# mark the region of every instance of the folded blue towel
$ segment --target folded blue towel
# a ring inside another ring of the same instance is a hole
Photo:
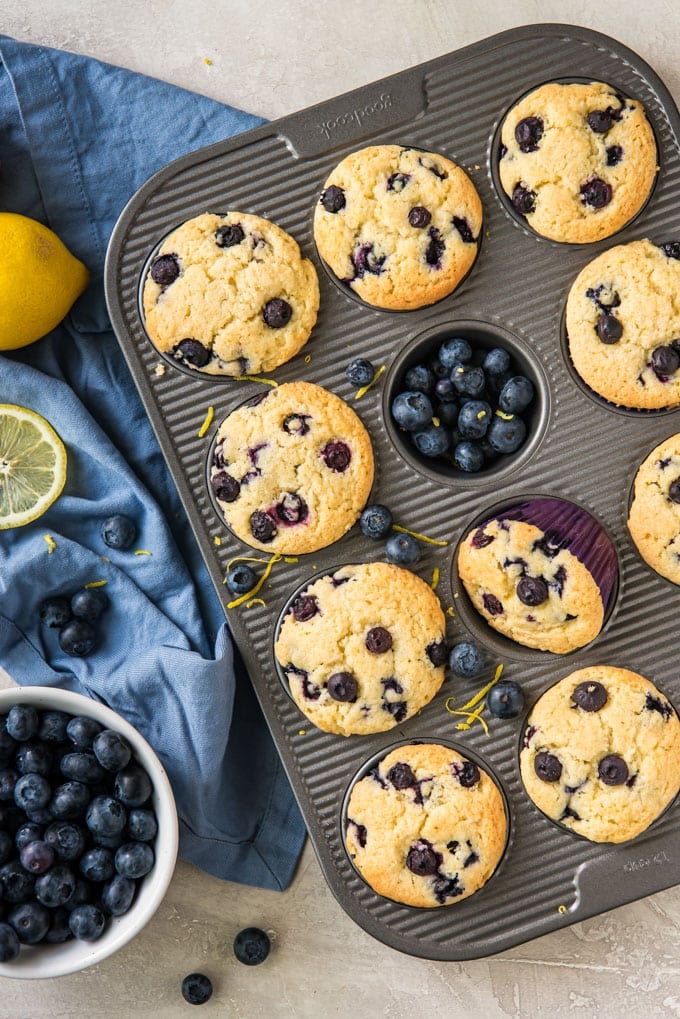
[[[64,493],[39,520],[22,528],[0,531],[0,663],[18,684],[58,686],[85,693],[111,706],[140,730],[156,750],[171,780],[180,816],[180,856],[216,876],[243,884],[282,889],[289,883],[303,843],[304,825],[242,663],[232,644],[222,609],[108,319],[102,280],[107,242],[118,215],[135,190],[157,169],[182,154],[257,125],[257,118],[153,79],[83,57],[0,37],[0,209],[26,214],[49,225],[91,272],[91,284],[62,324],[38,343],[0,358],[0,403],[14,403],[36,410],[51,423],[67,447],[68,474]],[[70,592],[96,580],[105,580],[110,605],[101,623],[101,642],[89,658],[70,658],[59,649],[56,632],[40,626],[37,607],[46,596]],[[124,513],[136,521],[140,530],[136,546],[152,555],[116,552],[103,545],[99,525],[112,513]],[[43,535],[49,533],[57,544],[51,553]]]

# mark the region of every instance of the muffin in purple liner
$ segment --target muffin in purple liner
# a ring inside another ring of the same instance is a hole
[[[616,585],[617,575],[617,557],[613,544],[600,524],[586,511],[572,503],[553,498],[529,499],[505,510],[471,529],[460,544],[458,554],[458,575],[474,607],[493,629],[524,646],[564,654],[586,645],[599,634]]]

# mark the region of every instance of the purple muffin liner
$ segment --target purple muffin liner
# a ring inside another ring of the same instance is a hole
[[[536,498],[517,504],[486,520],[516,520],[526,522],[538,527],[544,532],[547,548],[567,549],[588,569],[599,588],[605,612],[615,588],[618,574],[617,556],[613,543],[600,523],[588,512],[575,504],[556,498]]]

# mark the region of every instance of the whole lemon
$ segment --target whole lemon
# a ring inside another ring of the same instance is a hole
[[[54,232],[34,219],[10,212],[0,212],[0,350],[11,350],[23,347],[43,337],[60,323],[87,285],[89,278],[88,269],[74,257]]]

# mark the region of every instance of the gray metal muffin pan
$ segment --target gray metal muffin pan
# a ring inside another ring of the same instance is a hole
[[[566,25],[532,25],[512,30],[179,159],[155,174],[131,199],[114,230],[107,257],[106,290],[112,322],[176,484],[298,800],[327,882],[345,911],[372,936],[405,953],[437,960],[464,960],[488,955],[680,882],[680,813],[676,803],[641,836],[626,845],[595,845],[549,821],[529,802],[519,778],[518,754],[524,719],[490,720],[489,736],[477,722],[465,732],[444,706],[450,696],[461,707],[492,674],[496,662],[525,689],[527,711],[548,685],[577,668],[601,662],[640,671],[680,706],[680,685],[675,644],[679,590],[647,568],[630,541],[625,524],[631,483],[639,463],[658,442],[680,429],[680,410],[660,413],[619,411],[587,392],[570,370],[562,339],[562,316],[569,285],[584,264],[612,244],[648,237],[659,243],[680,237],[680,114],[660,78],[635,53],[604,35]],[[604,524],[618,548],[620,571],[617,600],[602,633],[590,646],[566,656],[530,652],[497,638],[484,622],[467,616],[470,628],[490,653],[487,677],[468,681],[448,675],[439,694],[421,713],[385,734],[345,738],[320,732],[300,714],[276,674],[272,641],[281,610],[299,584],[334,565],[382,559],[384,546],[365,538],[356,525],[340,542],[320,552],[277,563],[260,594],[266,604],[227,610],[226,565],[233,556],[255,554],[233,537],[221,521],[206,488],[206,459],[216,428],[232,408],[261,390],[261,384],[191,375],[165,364],[145,334],[139,307],[140,278],[151,252],[170,229],[203,211],[247,211],[271,219],[292,234],[320,271],[321,305],[317,324],[307,347],[273,374],[278,383],[305,378],[345,398],[365,422],[374,443],[376,474],[371,499],[390,505],[398,524],[450,544],[428,545],[415,569],[428,583],[439,568],[438,594],[447,613],[448,639],[453,643],[469,633],[458,614],[453,554],[461,535],[488,507],[534,495],[558,495],[584,506]],[[483,241],[476,264],[460,289],[434,306],[410,312],[391,313],[367,307],[331,280],[315,252],[312,217],[323,183],[334,165],[353,149],[376,143],[400,143],[445,154],[469,171],[484,205]],[[396,742],[435,738],[475,755],[498,777],[507,800],[511,826],[505,858],[488,884],[468,899],[430,910],[402,906],[378,896],[358,877],[342,845],[341,815],[346,789],[367,760]],[[638,217],[614,237],[591,245],[565,245],[541,239],[510,211],[494,185],[495,138],[499,123],[515,99],[547,80],[602,80],[644,103],[658,140],[660,169],[653,195]],[[354,355],[390,366],[417,337],[464,322],[509,332],[544,379],[538,438],[513,470],[442,481],[426,469],[416,469],[396,451],[385,424],[384,377],[357,402],[343,370]],[[214,421],[202,439],[197,436],[211,405]]]

